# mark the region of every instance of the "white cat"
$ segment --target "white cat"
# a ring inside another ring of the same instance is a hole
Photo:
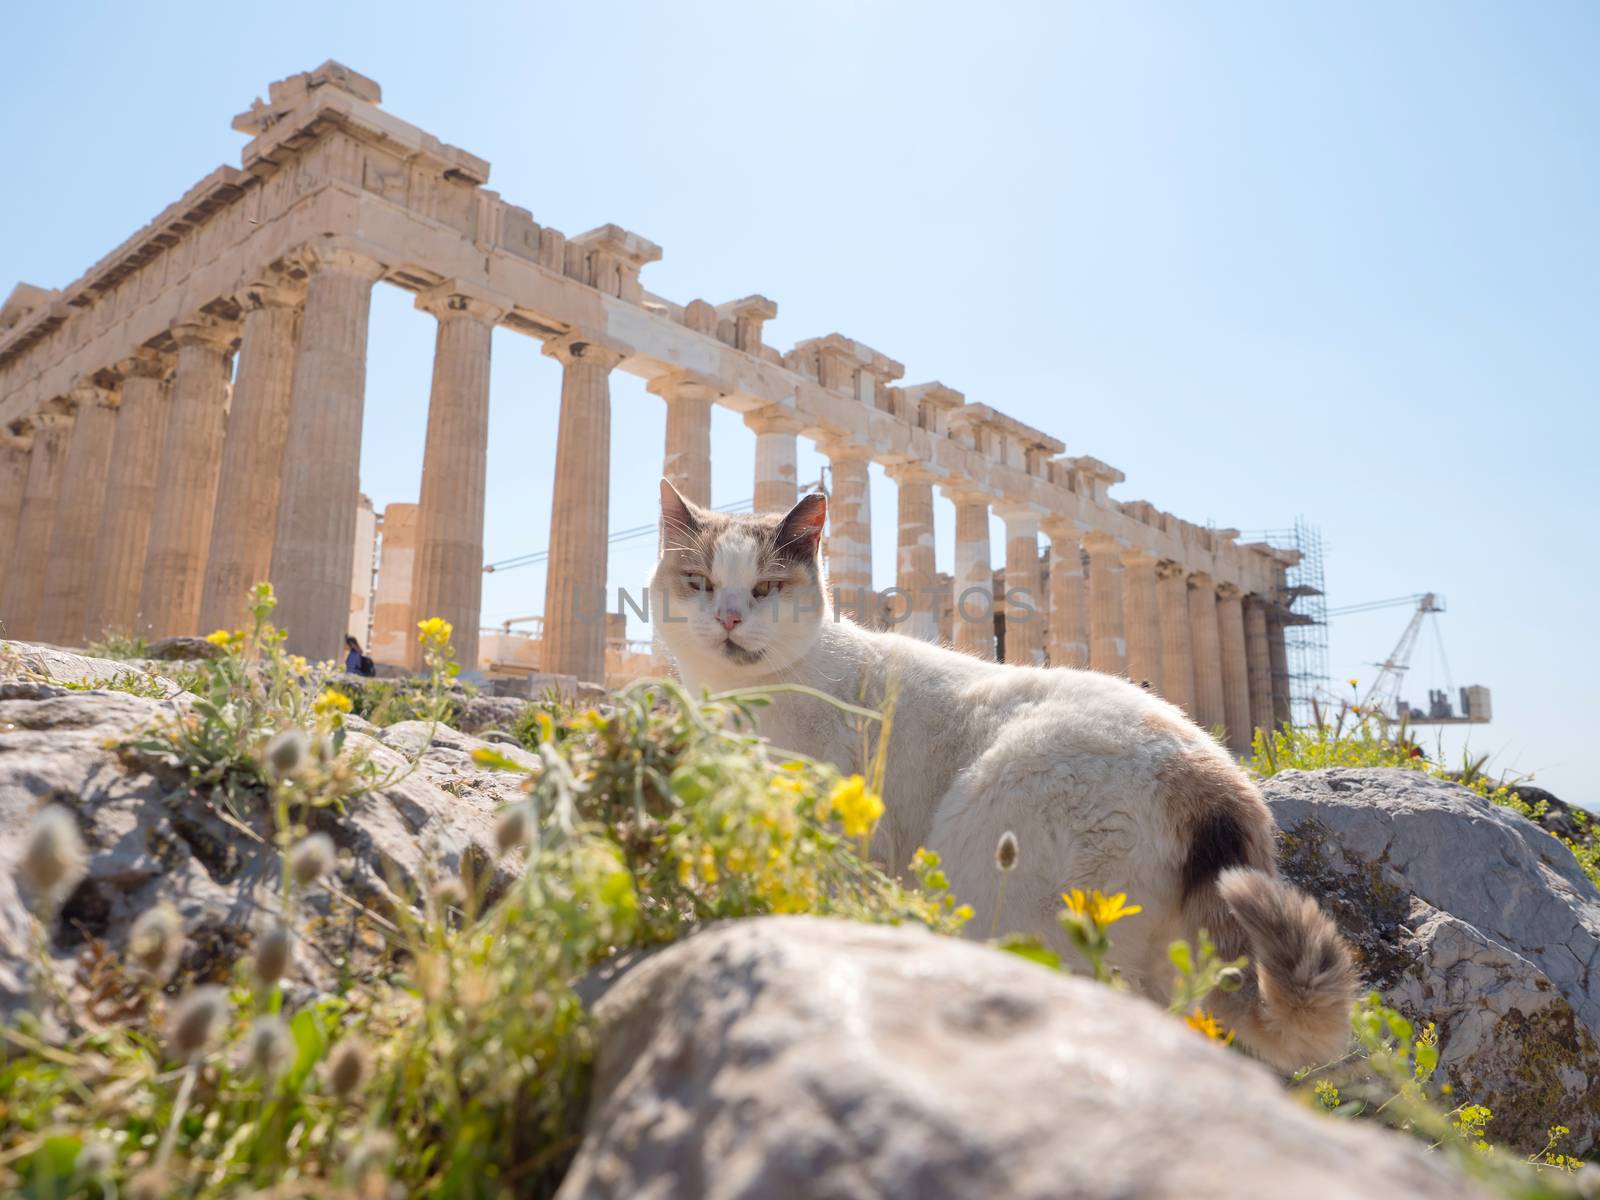
[[[954,894],[977,911],[968,930],[987,936],[998,898],[997,840],[1010,829],[1021,843],[1018,866],[1007,876],[999,928],[1036,935],[1064,954],[1071,950],[1056,918],[1067,888],[1125,891],[1144,911],[1116,924],[1111,962],[1134,987],[1164,1000],[1174,972],[1165,955],[1172,940],[1207,930],[1225,958],[1248,954],[1254,967],[1241,990],[1209,1000],[1246,1048],[1284,1070],[1326,1061],[1342,1050],[1358,982],[1347,946],[1314,901],[1278,880],[1270,815],[1255,786],[1226,752],[1177,708],[1121,678],[1085,670],[1024,668],[990,663],[913,638],[866,630],[832,612],[817,558],[827,505],[822,495],[805,496],[787,515],[724,515],[691,505],[662,480],[662,553],[650,583],[654,626],[691,689],[727,690],[793,683],[877,710],[893,695],[882,821],[871,850],[896,875],[921,845],[941,854]],[[776,744],[853,772],[865,771],[874,750],[860,720],[813,696],[777,693],[760,715],[761,733]]]

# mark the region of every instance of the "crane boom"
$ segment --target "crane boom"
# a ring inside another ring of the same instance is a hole
[[[1398,705],[1404,675],[1408,668],[1425,618],[1430,614],[1443,611],[1443,605],[1435,593],[1424,593],[1416,598],[1416,608],[1397,644],[1380,668],[1379,673],[1360,703],[1363,709],[1392,713]]]

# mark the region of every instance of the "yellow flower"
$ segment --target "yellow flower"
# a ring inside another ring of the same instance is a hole
[[[290,668],[295,674],[304,675],[309,671],[309,664],[303,656],[297,655],[290,655],[288,661]]]
[[[209,643],[221,647],[225,647],[230,643],[231,635],[226,629],[217,629],[206,636],[205,640]]]
[[[1358,684],[1358,679],[1354,678],[1350,678],[1348,682],[1352,689],[1357,688]]]
[[[974,911],[970,905],[962,904],[955,908],[951,914],[954,919],[964,924],[972,919],[974,915]]]
[[[349,713],[353,706],[349,697],[332,689],[327,689],[313,702],[313,711],[319,715],[326,715],[332,713]]]
[[[1209,1039],[1225,1045],[1230,1044],[1234,1038],[1234,1032],[1230,1030],[1225,1031],[1210,1012],[1197,1007],[1185,1018],[1185,1024]]]
[[[1078,918],[1086,918],[1100,928],[1106,928],[1125,917],[1141,913],[1142,905],[1126,905],[1126,892],[1120,892],[1108,897],[1096,889],[1086,896],[1082,890],[1075,888],[1069,893],[1063,893],[1062,898],[1068,911]]]
[[[694,878],[694,865],[691,859],[687,857],[680,857],[677,864],[677,879],[680,886],[691,886]]]
[[[840,818],[846,836],[860,837],[869,835],[885,810],[880,798],[866,788],[864,779],[859,775],[852,775],[835,786],[829,797],[830,807]]]
[[[441,647],[449,642],[453,632],[453,627],[451,623],[440,617],[432,617],[418,623],[419,635],[419,642]]]

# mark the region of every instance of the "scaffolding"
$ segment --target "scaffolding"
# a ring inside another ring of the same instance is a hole
[[[1319,697],[1327,697],[1329,685],[1327,614],[1324,568],[1324,549],[1320,528],[1297,516],[1291,528],[1248,532],[1240,535],[1239,542],[1264,542],[1275,548],[1299,552],[1299,561],[1287,568],[1284,590],[1278,601],[1284,632],[1289,678],[1291,719],[1298,726],[1313,722],[1313,706]]]

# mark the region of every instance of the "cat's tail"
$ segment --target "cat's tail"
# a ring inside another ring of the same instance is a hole
[[[1244,986],[1234,993],[1215,993],[1208,999],[1219,1021],[1235,1030],[1244,1048],[1285,1072],[1328,1062],[1341,1054],[1349,1038],[1350,1009],[1359,992],[1359,980],[1348,945],[1316,901],[1264,869],[1237,865],[1216,874],[1209,897],[1193,896],[1190,923],[1206,928],[1225,958],[1245,954],[1249,959]]]

